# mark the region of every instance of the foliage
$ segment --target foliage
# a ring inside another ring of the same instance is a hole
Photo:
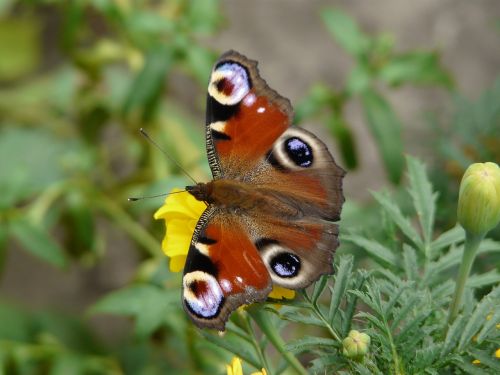
[[[344,115],[344,111],[349,102],[356,99],[360,101],[364,113],[365,121],[377,145],[390,181],[396,184],[400,182],[404,167],[403,150],[404,146],[401,138],[402,126],[396,112],[382,93],[381,85],[395,88],[408,84],[431,85],[452,88],[452,77],[440,63],[438,53],[434,51],[415,51],[400,53],[396,52],[392,35],[383,34],[373,37],[363,33],[352,18],[338,10],[326,9],[320,15],[328,31],[336,41],[354,60],[354,64],[342,88],[332,88],[322,84],[316,84],[311,88],[309,93],[296,108],[296,118],[299,123],[312,116],[320,117],[323,123],[327,125],[332,135],[337,141],[345,166],[350,169],[356,168],[358,164],[357,146],[351,128]]]
[[[12,0],[0,2],[0,161],[0,266],[19,247],[49,265],[68,271],[95,268],[114,244],[107,232],[114,230],[138,251],[138,266],[125,287],[109,292],[86,311],[70,315],[38,308],[33,311],[3,297],[0,303],[0,373],[26,374],[41,373],[57,374],[78,373],[107,374],[222,373],[233,354],[243,358],[245,370],[266,368],[270,374],[296,371],[354,373],[437,373],[499,370],[492,353],[499,338],[498,290],[499,274],[495,269],[477,273],[469,279],[467,300],[459,317],[446,333],[445,314],[453,289],[453,270],[457,267],[465,236],[458,227],[443,231],[434,221],[442,212],[420,161],[408,160],[409,191],[404,205],[395,203],[394,193],[373,193],[380,207],[370,210],[349,201],[343,214],[343,245],[336,259],[336,275],[324,277],[294,302],[270,301],[234,313],[224,336],[195,329],[187,319],[179,301],[180,276],[170,273],[159,244],[163,229],[150,216],[158,201],[142,201],[140,205],[126,204],[126,197],[163,193],[186,183],[176,167],[137,135],[141,126],[197,179],[208,177],[201,125],[194,122],[204,111],[204,88],[216,53],[205,46],[207,36],[215,34],[224,23],[217,0],[130,1],[126,0]],[[366,36],[349,16],[332,9],[320,14],[330,34],[355,59],[355,66],[341,90],[315,84],[297,109],[297,121],[316,116],[326,123],[339,143],[345,163],[351,168],[357,165],[356,141],[342,113],[349,100],[359,100],[392,182],[399,182],[404,168],[400,120],[379,85],[424,84],[450,88],[451,80],[435,52],[414,51],[395,53],[391,36]],[[104,342],[92,319],[103,314],[127,317],[134,325],[129,335]],[[342,356],[342,341],[353,328],[371,335],[371,345],[365,358],[352,360]],[[480,104],[470,103],[471,112],[486,116],[478,107],[484,105],[494,121],[496,85]],[[500,253],[499,242],[485,240],[478,251],[484,264]],[[367,219],[375,217],[376,225],[348,226]],[[472,141],[474,137],[464,124],[462,140]],[[482,362],[473,366],[472,358]]]

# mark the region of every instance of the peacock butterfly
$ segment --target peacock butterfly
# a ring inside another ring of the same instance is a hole
[[[208,87],[206,115],[206,144],[208,160],[213,176],[213,181],[185,187],[188,192],[207,205],[194,230],[183,274],[183,305],[187,313],[197,326],[224,330],[226,321],[233,310],[244,304],[265,300],[274,284],[291,289],[305,288],[324,274],[331,274],[334,251],[338,246],[338,226],[334,222],[339,220],[343,202],[342,179],[345,173],[335,162],[324,143],[309,131],[292,126],[293,112],[290,102],[268,86],[257,71],[257,63],[234,51],[228,51],[222,55],[213,67]]]

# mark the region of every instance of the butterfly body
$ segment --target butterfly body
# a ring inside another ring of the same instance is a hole
[[[213,69],[208,87],[206,133],[208,160],[215,180],[185,187],[196,199],[207,203],[207,208],[196,225],[185,266],[183,280],[183,304],[189,316],[198,326],[223,329],[230,313],[240,305],[265,300],[274,284],[293,289],[306,287],[323,275],[333,273],[333,255],[338,243],[338,226],[334,222],[339,220],[343,201],[342,186],[343,170],[338,166],[322,141],[306,130],[291,126],[293,112],[289,101],[268,87],[257,71],[256,63],[232,50],[221,56]]]

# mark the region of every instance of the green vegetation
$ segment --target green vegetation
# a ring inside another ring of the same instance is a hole
[[[64,272],[98,267],[114,244],[110,230],[136,251],[137,263],[125,286],[99,297],[78,313],[26,307],[23,302],[0,297],[0,374],[223,374],[234,355],[242,359],[245,374],[265,368],[268,374],[316,373],[365,374],[441,374],[500,373],[500,247],[498,227],[474,246],[475,260],[456,311],[450,314],[458,270],[466,247],[471,248],[463,228],[455,226],[460,178],[472,162],[500,161],[500,79],[476,101],[466,99],[454,92],[453,77],[441,63],[438,51],[396,51],[393,35],[370,36],[349,16],[335,9],[324,9],[317,19],[354,62],[343,88],[314,84],[296,107],[297,123],[314,118],[326,126],[340,149],[342,165],[351,170],[360,167],[358,142],[344,114],[347,104],[356,99],[362,106],[365,122],[377,146],[387,174],[388,190],[374,192],[372,203],[345,202],[334,276],[324,277],[293,300],[271,300],[233,313],[224,336],[196,329],[187,318],[180,303],[181,275],[170,272],[160,245],[165,226],[151,217],[162,202],[153,199],[130,205],[126,197],[159,194],[189,183],[176,166],[140,137],[138,129],[142,127],[188,171],[201,180],[209,177],[202,125],[207,77],[219,52],[208,48],[207,38],[226,25],[219,0],[134,1],[130,0],[0,0],[0,271],[5,272],[9,252],[23,251]],[[457,102],[451,116],[439,112],[432,121],[435,170],[415,158],[406,156],[401,136],[404,125],[384,93],[400,86],[414,84],[441,88]],[[91,319],[106,314],[111,321],[126,316],[131,327],[115,337],[105,337]],[[191,101],[179,100],[185,91],[191,95]]]

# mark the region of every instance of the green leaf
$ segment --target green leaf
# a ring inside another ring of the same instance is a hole
[[[400,209],[387,195],[376,192],[372,194],[377,201],[384,209],[387,213],[391,219],[408,238],[420,249],[422,249],[423,245],[419,235],[415,228],[413,226],[410,220],[403,215]]]
[[[474,348],[467,350],[473,358],[480,360],[482,366],[486,366],[492,370],[487,372],[482,372],[480,373],[492,374],[496,374],[500,373],[500,361],[491,354],[489,353],[485,353],[485,351]]]
[[[335,101],[335,95],[330,88],[323,84],[314,84],[311,88],[307,94],[295,107],[295,117],[294,122],[298,124],[317,115],[321,111],[327,107],[331,103]]]
[[[350,128],[342,117],[333,113],[328,119],[327,124],[333,136],[336,140],[339,146],[341,155],[346,168],[351,169],[355,169],[358,164],[355,140]]]
[[[323,327],[325,326],[324,322],[318,318],[315,317],[315,316],[303,314],[297,311],[293,310],[288,310],[284,312],[280,312],[280,317],[283,319],[303,324],[308,325],[313,325]]]
[[[449,328],[445,338],[444,344],[441,353],[441,357],[442,357],[451,352],[455,347],[467,322],[468,317],[464,317],[464,315],[459,315],[452,324]]]
[[[370,46],[370,39],[360,30],[358,26],[352,18],[346,14],[340,11],[332,9],[326,9],[321,12],[321,17],[329,32],[344,49],[359,59],[360,58],[367,53]]]
[[[405,243],[403,246],[403,264],[408,281],[409,280],[415,280],[419,277],[418,272],[419,269],[417,259],[417,255],[415,249],[409,245]]]
[[[474,310],[472,314],[468,320],[464,328],[458,344],[457,351],[461,351],[465,349],[466,345],[471,343],[473,337],[485,323],[487,315],[496,308],[498,308],[500,304],[500,287],[498,287],[489,294],[482,299]]]
[[[23,247],[32,254],[53,265],[60,268],[64,267],[66,264],[66,258],[63,250],[51,237],[45,230],[29,221],[27,218],[18,218],[9,222],[9,233],[16,238]]]
[[[332,295],[331,297],[328,317],[330,322],[333,322],[336,314],[340,306],[342,299],[346,293],[347,287],[351,278],[351,275],[353,263],[353,256],[347,257],[342,257],[339,263],[334,286],[331,290]]]
[[[236,343],[232,340],[227,339],[222,337],[216,336],[205,331],[200,331],[203,337],[208,341],[234,354],[243,360],[256,368],[261,368],[262,365],[253,353],[248,350],[247,348],[242,346],[241,343]]]
[[[371,87],[372,81],[373,79],[372,74],[368,67],[363,64],[359,64],[351,70],[347,79],[346,85],[346,89],[349,95],[353,96],[358,95],[364,92]]]
[[[431,258],[438,256],[441,249],[449,246],[454,243],[461,242],[465,240],[465,232],[462,227],[458,225],[443,233],[431,243]]]
[[[146,57],[146,61],[144,67],[134,80],[129,90],[123,106],[123,110],[125,114],[129,114],[133,111],[139,111],[143,120],[148,121],[153,116],[160,99],[166,76],[174,61],[174,51],[163,46],[156,46],[149,51]]]
[[[481,288],[485,286],[491,285],[495,285],[500,283],[500,273],[494,269],[486,273],[471,275],[467,281],[466,286],[472,288]]]
[[[481,330],[477,336],[476,339],[477,344],[479,345],[486,339],[490,336],[495,334],[497,329],[495,325],[500,324],[500,306],[497,306],[493,314],[489,316]]]
[[[388,102],[376,92],[372,90],[366,90],[361,96],[366,121],[377,145],[390,181],[395,184],[399,184],[404,167],[404,159],[403,155],[404,151],[401,130],[402,127],[399,120]]]
[[[412,197],[414,206],[415,207],[422,231],[425,243],[428,244],[431,242],[434,222],[435,210],[435,204],[437,196],[433,191],[432,186],[427,176],[424,164],[418,160],[409,156],[406,157],[407,162],[409,181],[409,192]]]
[[[136,334],[140,337],[144,337],[150,334],[167,319],[169,310],[177,308],[179,302],[177,293],[173,291],[166,291],[158,287],[145,284],[147,285],[136,285],[110,293],[91,307],[90,314],[101,313],[105,313],[121,315],[130,315],[136,317]]]
[[[391,250],[379,243],[374,240],[370,240],[363,237],[359,235],[354,234],[350,234],[341,236],[341,240],[351,242],[360,247],[376,260],[383,263],[396,267],[398,266],[398,261],[396,257]]]
[[[447,88],[451,88],[453,84],[450,73],[440,64],[439,55],[435,52],[412,52],[394,56],[382,67],[379,73],[381,79],[385,80],[388,84],[396,86],[404,83],[427,84],[441,85]]]
[[[306,336],[300,339],[295,340],[286,344],[285,349],[292,352],[296,354],[301,353],[307,351],[316,351],[322,347],[332,352],[334,348],[338,346],[338,344],[335,340],[326,338],[316,337],[310,336]]]
[[[311,299],[313,304],[316,304],[319,297],[320,297],[324,290],[328,282],[330,276],[324,275],[314,284],[314,288]]]

